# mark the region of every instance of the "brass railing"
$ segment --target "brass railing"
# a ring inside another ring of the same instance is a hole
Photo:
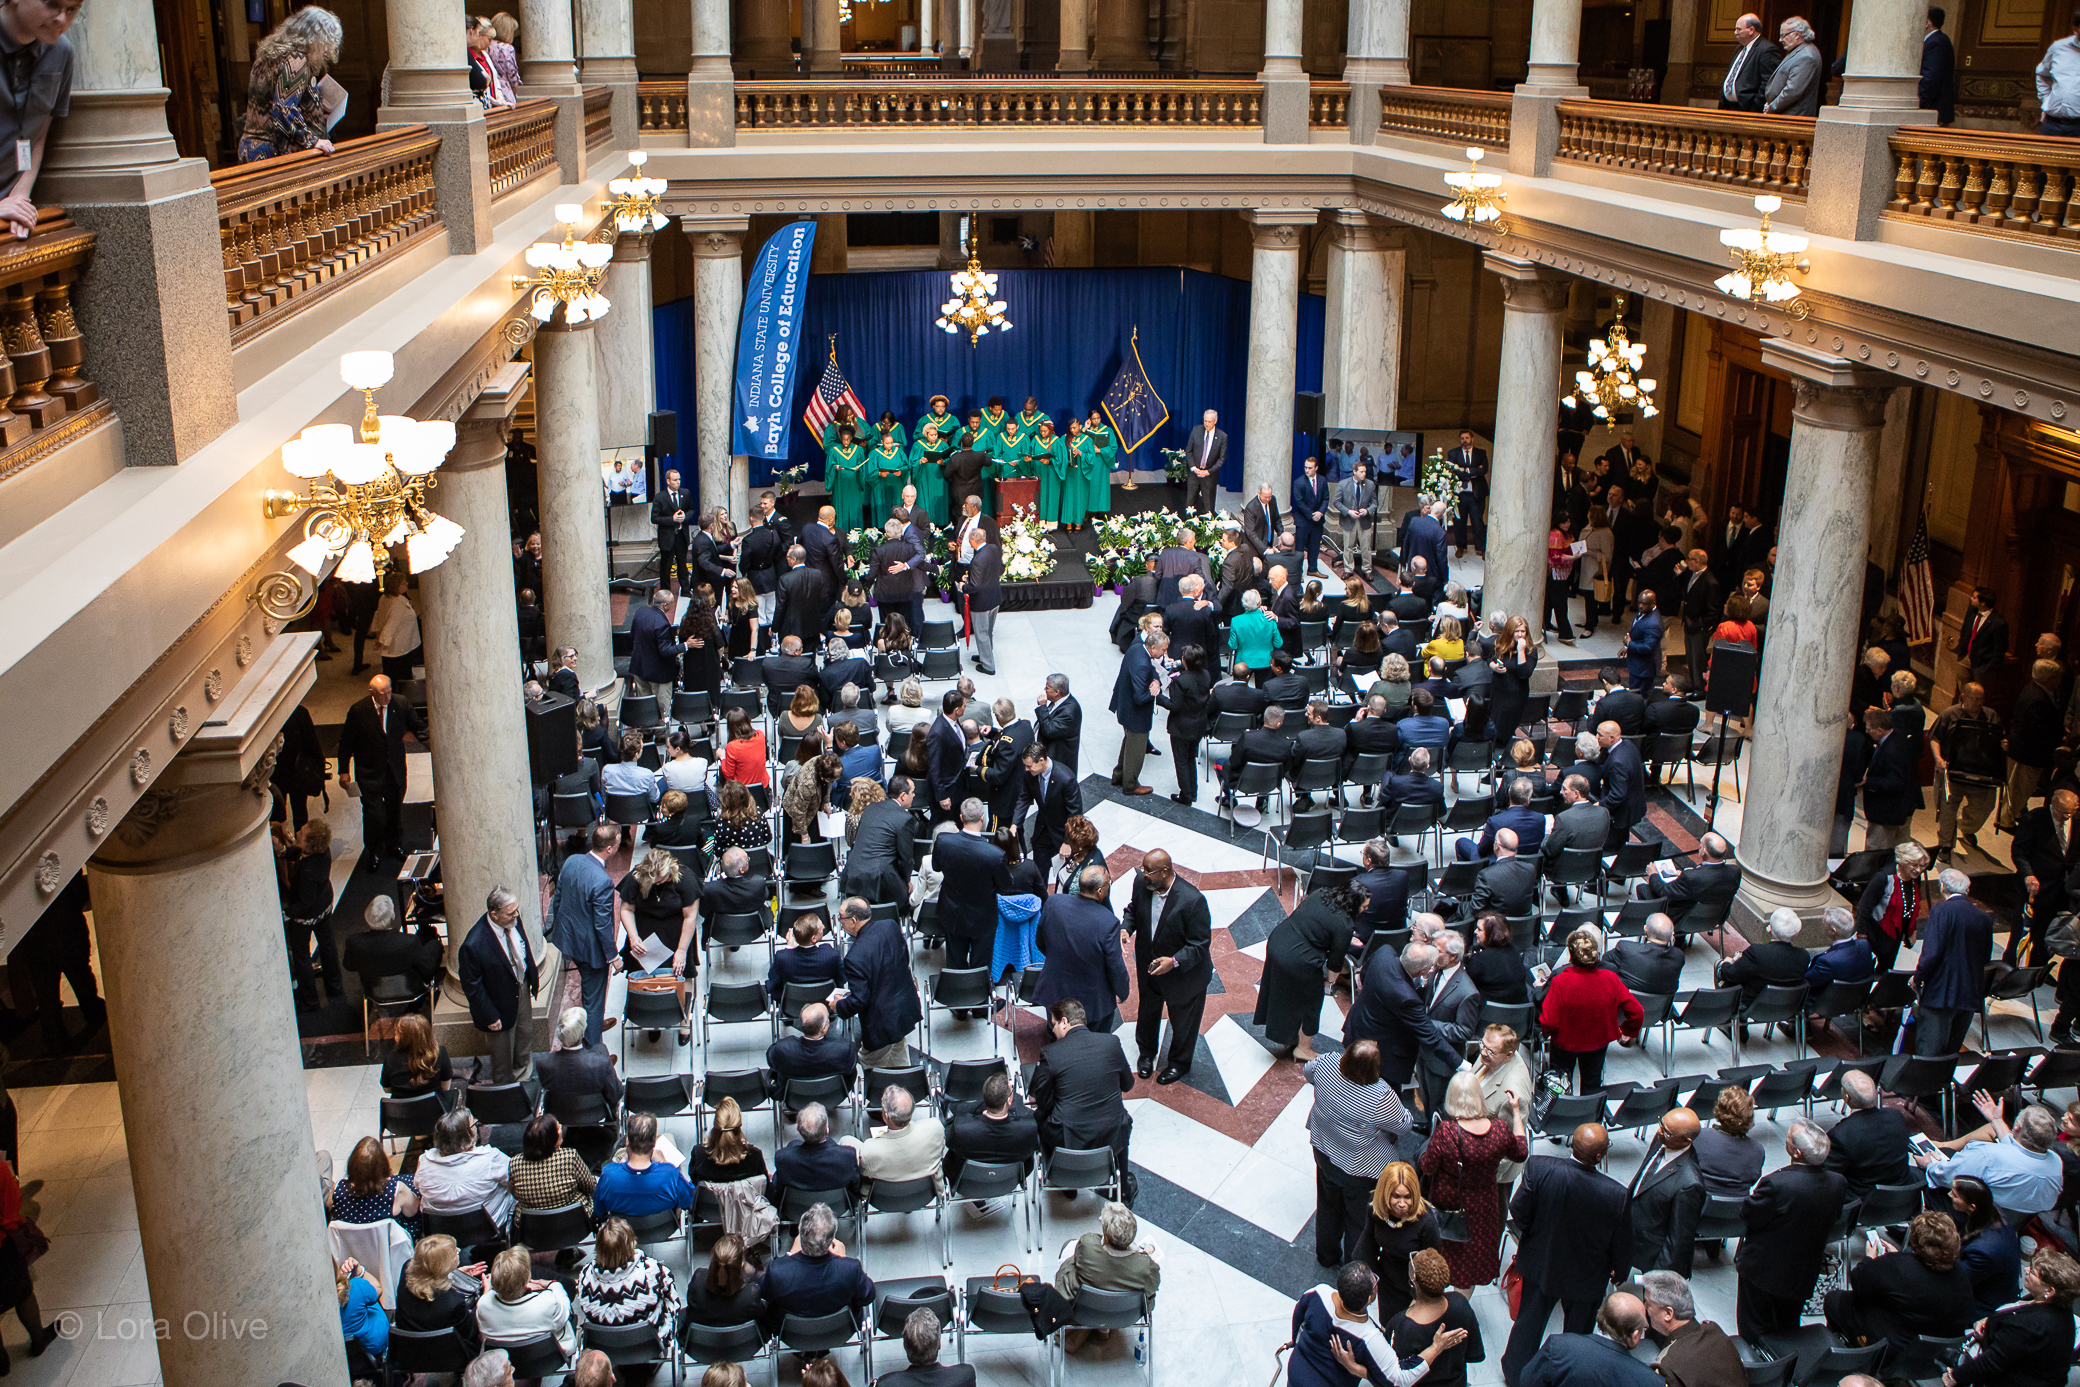
[[[440,140],[420,125],[341,142],[329,156],[308,150],[220,170],[211,177],[217,198],[227,311],[234,345],[244,342],[424,236],[438,232],[442,223],[434,202],[433,167]]]
[[[1559,105],[1558,159],[1675,181],[1718,184],[1800,200],[1806,196],[1815,123],[1812,118],[1725,112],[1624,102],[1566,101]]]
[[[1310,128],[1327,128],[1342,129],[1347,127],[1350,87],[1347,82],[1317,81],[1310,85],[1309,122]]]
[[[1511,97],[1506,93],[1442,88],[1389,85],[1382,87],[1382,128],[1398,133],[1505,150],[1509,142]]]
[[[515,191],[557,166],[554,129],[556,110],[554,103],[546,99],[523,101],[511,108],[490,112],[486,119],[489,148],[490,179],[494,200]]]
[[[736,122],[739,129],[850,128],[887,125],[1232,128],[1255,127],[1261,123],[1261,90],[1257,83],[1186,80],[1064,80],[1018,88],[989,79],[916,83],[879,79],[859,84],[815,80],[742,82],[736,86]]]
[[[928,57],[914,54],[848,55],[840,59],[844,76],[869,78],[908,77],[939,71],[941,67],[938,57]]]
[[[638,129],[641,134],[684,132],[688,129],[687,86],[684,80],[670,81],[639,81],[638,88]]]
[[[85,431],[113,412],[96,385],[82,376],[87,346],[75,319],[71,287],[85,267],[97,239],[94,233],[75,226],[61,208],[44,208],[31,236],[21,241],[9,235],[0,247],[0,414],[0,480],[15,473]]]
[[[583,110],[586,147],[589,153],[603,148],[612,141],[612,90],[601,85],[585,89]]]
[[[1903,218],[1948,221],[1995,233],[2058,239],[2080,237],[2080,149],[2065,139],[1992,132],[1948,133],[1915,126],[1895,131],[1889,142],[1895,165],[1895,190],[1886,213]]]

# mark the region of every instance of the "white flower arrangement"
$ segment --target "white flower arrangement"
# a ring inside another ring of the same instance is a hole
[[[1002,528],[1001,543],[1005,554],[1003,578],[1015,582],[1033,582],[1046,577],[1055,568],[1054,545],[1033,507],[1017,507],[1011,522]]]
[[[1179,531],[1192,528],[1202,553],[1208,549],[1213,539],[1228,522],[1227,512],[1183,512],[1160,510],[1108,517],[1097,528],[1098,553],[1088,563],[1097,588],[1118,585],[1147,570],[1149,562],[1163,549],[1176,545]]]

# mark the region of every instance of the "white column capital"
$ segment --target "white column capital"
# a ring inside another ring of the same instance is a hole
[[[749,216],[699,216],[687,215],[680,218],[681,229],[691,240],[696,259],[718,259],[738,257],[741,253],[743,236],[749,231]]]
[[[1763,364],[1791,376],[1794,389],[1794,420],[1823,429],[1853,431],[1882,429],[1886,407],[1897,381],[1888,373],[1772,337],[1763,341]]]
[[[1495,252],[1486,252],[1483,257],[1484,268],[1502,281],[1506,311],[1542,314],[1565,312],[1573,277],[1541,264]]]
[[[1317,209],[1258,209],[1245,209],[1243,216],[1252,228],[1253,246],[1256,250],[1298,252],[1301,248],[1304,229],[1318,224],[1319,216]]]
[[[1337,249],[1348,252],[1367,252],[1381,249],[1371,216],[1362,210],[1345,208],[1336,212],[1333,224],[1333,244]]]

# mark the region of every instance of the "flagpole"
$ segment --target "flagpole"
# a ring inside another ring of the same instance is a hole
[[[1127,479],[1121,489],[1127,491],[1138,491],[1138,486],[1135,476],[1131,453],[1126,454],[1127,465],[1126,469]],[[1130,339],[1130,351],[1138,345],[1138,322],[1131,328]]]

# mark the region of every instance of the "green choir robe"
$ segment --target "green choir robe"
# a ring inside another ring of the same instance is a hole
[[[863,449],[872,448],[874,440],[874,432],[867,424],[860,420],[842,421],[833,418],[824,431],[822,443],[826,451],[836,446],[839,440],[838,432],[843,422],[850,422],[853,426],[855,444]]]
[[[1022,410],[1016,415],[1021,431],[1029,436],[1036,434],[1039,423],[1048,416],[1041,412],[1027,412]],[[1056,436],[1061,437],[1059,431]]]
[[[847,448],[834,442],[826,448],[826,466],[825,483],[830,492],[841,541],[850,530],[861,527],[863,506],[866,499],[866,488],[862,470],[866,462],[867,450],[856,443]]]
[[[1073,492],[1077,514],[1072,523],[1082,523],[1086,517],[1106,513],[1110,508],[1110,454],[1086,432],[1070,442],[1069,449],[1070,478],[1068,487]]]
[[[909,456],[912,464],[912,484],[918,488],[919,503],[926,511],[934,525],[943,526],[948,523],[949,496],[941,465],[955,450],[943,435],[935,445],[920,437],[911,447]]]
[[[1064,440],[1058,436],[1043,439],[1036,435],[1032,441],[1032,458],[1037,467],[1039,483],[1037,498],[1039,520],[1066,524],[1073,523],[1081,518],[1081,507],[1077,507],[1073,517],[1065,512],[1072,491],[1081,496],[1071,468]]]
[[[991,475],[997,478],[1018,477],[1034,477],[1035,473],[1030,455],[1034,440],[1014,421],[1007,421],[1005,429],[993,437],[988,454],[993,459]]]
[[[884,448],[878,445],[867,452],[864,467],[868,490],[870,521],[877,526],[885,524],[892,510],[900,504],[902,491],[911,482],[911,461],[907,450],[897,447]]]
[[[937,429],[940,439],[950,445],[956,441],[964,426],[952,414],[936,414],[928,413],[919,417],[911,431],[912,442],[922,441],[926,424],[933,425]]]
[[[986,408],[981,412],[984,437],[978,440],[978,447],[987,452],[986,443],[1000,436],[1014,418],[1008,411],[1000,409],[993,411]],[[1021,424],[1019,434],[1024,435],[1025,429]]]
[[[897,447],[907,452],[910,441],[910,436],[904,425],[899,421],[892,421],[890,427]],[[877,422],[867,426],[869,430],[868,443],[870,447],[878,445],[881,424]]]

